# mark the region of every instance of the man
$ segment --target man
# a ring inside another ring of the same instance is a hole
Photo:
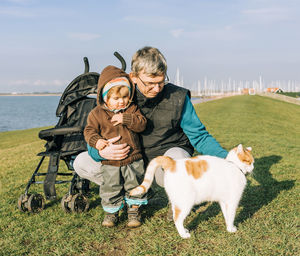
[[[200,154],[214,155],[222,158],[226,157],[228,153],[206,130],[204,126],[199,119],[191,102],[190,97],[190,92],[186,89],[179,87],[168,82],[167,77],[167,64],[166,60],[162,54],[157,48],[149,47],[144,47],[136,52],[132,58],[131,67],[130,78],[136,85],[136,92],[134,96],[134,100],[143,114],[147,119],[147,127],[140,135],[143,156],[146,164],[152,159],[160,155],[166,155],[175,159],[187,157],[193,155],[194,147]],[[109,140],[110,145],[99,151],[94,148],[88,147],[88,152],[84,152],[78,155],[74,163],[74,169],[82,178],[86,178],[100,185],[102,183],[100,167],[102,159],[115,160],[120,160],[126,158],[130,150],[129,146],[125,144],[116,144],[120,137],[116,137]],[[163,186],[163,170],[157,170],[155,177],[156,182],[159,186]]]

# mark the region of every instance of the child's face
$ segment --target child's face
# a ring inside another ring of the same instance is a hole
[[[112,93],[109,98],[108,98],[106,103],[108,108],[112,110],[122,109],[126,107],[128,104],[129,100],[129,96],[128,94],[124,95],[116,94],[117,93]]]

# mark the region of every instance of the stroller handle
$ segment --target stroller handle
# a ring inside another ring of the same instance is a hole
[[[123,57],[116,51],[115,53],[114,51],[114,55],[118,58],[122,65],[122,68],[121,68],[124,72],[126,69],[126,63]]]
[[[123,57],[116,51],[115,53],[114,51],[114,55],[118,58],[122,65],[122,68],[121,68],[124,72],[126,69],[126,63]],[[87,57],[85,57],[83,58],[85,66],[84,74],[88,73],[89,71],[89,62]]]
[[[84,60],[85,68],[84,73],[88,73],[89,71],[89,62],[87,57],[84,57],[83,60]]]

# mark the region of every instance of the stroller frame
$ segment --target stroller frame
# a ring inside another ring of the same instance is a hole
[[[85,68],[84,73],[75,78],[67,87],[63,93],[56,111],[56,116],[60,118],[57,125],[53,128],[39,131],[39,138],[47,141],[45,145],[47,151],[36,154],[42,157],[28,182],[25,189],[25,193],[20,196],[18,200],[18,207],[21,212],[38,212],[44,209],[45,205],[45,200],[42,194],[28,192],[32,184],[44,184],[44,193],[47,200],[52,200],[56,199],[56,194],[55,185],[58,184],[70,183],[68,193],[63,196],[61,202],[62,209],[66,212],[80,212],[87,211],[89,207],[89,201],[87,197],[89,189],[89,181],[81,178],[77,175],[73,168],[73,162],[76,156],[80,153],[87,150],[83,135],[83,132],[88,114],[96,105],[96,99],[87,97],[88,95],[97,93],[97,86],[99,74],[95,72],[89,72],[89,63],[87,57],[83,57]],[[75,115],[78,108],[81,114],[77,116],[75,127],[73,124],[66,125],[70,116]],[[122,70],[126,71],[126,63],[122,56],[117,52],[113,53],[120,61],[122,65]],[[39,171],[47,155],[49,162],[47,172],[39,172]],[[59,172],[59,167],[60,159],[64,161],[67,167],[70,172]],[[56,176],[73,176],[71,180],[56,180]],[[45,176],[44,181],[37,181],[35,177]]]

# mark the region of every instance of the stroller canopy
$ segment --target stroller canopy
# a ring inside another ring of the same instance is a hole
[[[60,118],[61,115],[65,110],[67,106],[68,106],[75,101],[88,95],[97,93],[97,85],[99,77],[99,74],[95,72],[89,72],[89,66],[88,59],[84,56],[85,69],[84,73],[75,78],[67,87],[63,93],[56,111],[56,116]]]

